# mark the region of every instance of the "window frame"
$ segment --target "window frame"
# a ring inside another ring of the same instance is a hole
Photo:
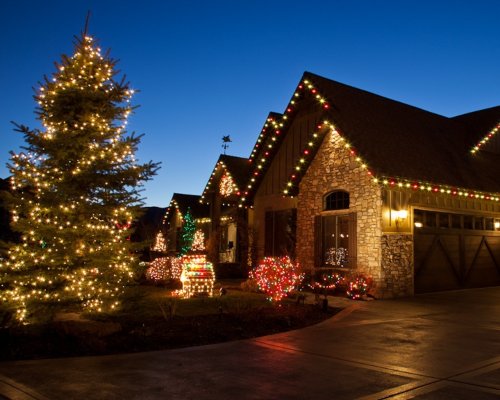
[[[345,190],[339,189],[340,190],[335,190],[328,193],[324,196],[323,201],[323,211],[329,211],[348,210],[350,207],[350,196],[349,192]]]

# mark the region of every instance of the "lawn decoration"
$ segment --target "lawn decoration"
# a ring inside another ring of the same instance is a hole
[[[182,264],[182,273],[180,277],[183,286],[182,290],[179,294],[184,298],[188,298],[201,295],[213,297],[213,290],[215,279],[215,275],[212,263],[208,262],[206,258],[204,242],[204,236],[203,231],[199,230],[194,233],[194,238],[191,245],[190,254],[182,256],[181,260]]]
[[[183,286],[181,295],[185,298],[193,297],[199,295],[213,296],[213,290],[215,279],[215,275],[212,264],[206,260],[206,255],[187,255],[182,257],[182,263],[183,267],[180,279]]]

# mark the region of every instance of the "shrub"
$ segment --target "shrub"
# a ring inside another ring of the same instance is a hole
[[[368,290],[372,287],[372,280],[362,275],[357,276],[353,277],[349,280],[347,289],[346,294],[348,298],[356,300],[367,294]]]
[[[292,262],[288,256],[283,257],[265,257],[254,270],[250,274],[250,278],[255,280],[260,290],[266,293],[270,301],[279,301],[298,286],[304,278],[304,274],[300,273],[300,268],[298,264]]]
[[[176,257],[159,257],[154,260],[150,263],[148,268],[145,273],[146,279],[152,281],[156,283],[161,282],[165,282],[174,279],[179,279],[182,272],[182,263],[180,259]]]

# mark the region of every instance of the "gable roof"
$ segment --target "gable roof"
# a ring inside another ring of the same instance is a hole
[[[218,190],[212,187],[214,183],[214,178],[217,174],[217,171],[221,168],[231,177],[238,192],[244,188],[249,178],[249,163],[247,158],[238,157],[224,154],[221,154],[218,159],[202,194],[199,201],[207,202],[206,195],[212,190]]]
[[[468,136],[472,140],[469,146],[471,149],[471,153],[475,153],[490,139],[498,132],[500,131],[500,106],[497,106],[453,117],[453,119],[457,121],[464,126],[469,132]]]
[[[293,123],[294,111],[301,107],[315,107],[323,110],[324,116],[348,143],[352,153],[357,155],[357,159],[362,159],[362,166],[374,177],[389,178],[393,181],[413,181],[419,184],[425,182],[489,192],[500,192],[500,175],[495,172],[500,165],[500,155],[486,152],[471,154],[471,148],[480,138],[497,129],[497,125],[500,120],[500,107],[495,107],[449,118],[397,101],[322,77],[306,71],[285,112],[287,118],[283,119],[284,126],[281,136],[285,136],[287,128]],[[267,160],[255,172],[263,175],[271,163]],[[309,160],[301,160],[304,172],[315,153],[311,150]],[[306,97],[317,99],[314,103],[302,100]]]
[[[500,179],[493,177],[484,171],[485,161],[469,154],[470,146],[479,135],[486,134],[486,130],[492,128],[484,118],[500,120],[500,106],[494,109],[493,116],[483,111],[475,113],[477,128],[464,122],[472,122],[472,118],[449,118],[312,74],[307,72],[304,77],[309,78],[329,100],[331,105],[328,112],[336,126],[365,159],[377,175],[415,179],[489,191],[500,191]],[[500,161],[500,157],[489,157],[486,163]]]
[[[200,196],[198,195],[185,194],[177,193],[173,193],[172,198],[166,210],[163,220],[163,224],[167,223],[170,215],[176,211],[180,212],[180,213],[183,218],[189,208],[191,211],[191,215],[196,219],[201,218],[205,218],[209,217],[209,206],[200,203]]]

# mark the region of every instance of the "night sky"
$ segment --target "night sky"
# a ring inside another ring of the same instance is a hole
[[[269,111],[283,112],[305,70],[446,116],[451,116],[500,105],[500,4],[499,0],[407,1],[292,1],[257,0],[203,1],[104,1],[53,1],[0,0],[0,37],[1,43],[0,86],[2,93],[0,100],[0,177],[8,177],[6,166],[10,150],[18,151],[23,142],[21,135],[13,131],[12,121],[34,127],[40,127],[34,113],[33,89],[42,78],[53,73],[61,54],[72,54],[74,36],[82,31],[88,9],[92,12],[89,31],[104,49],[111,49],[111,56],[120,60],[118,67],[127,76],[132,88],[140,90],[133,100],[139,107],[129,120],[129,130],[145,134],[138,155],[140,161],[162,161],[162,168],[152,182],[145,186],[146,205],[167,206],[173,192],[201,194],[222,148],[222,136],[231,135],[232,141],[227,154],[248,157]]]

